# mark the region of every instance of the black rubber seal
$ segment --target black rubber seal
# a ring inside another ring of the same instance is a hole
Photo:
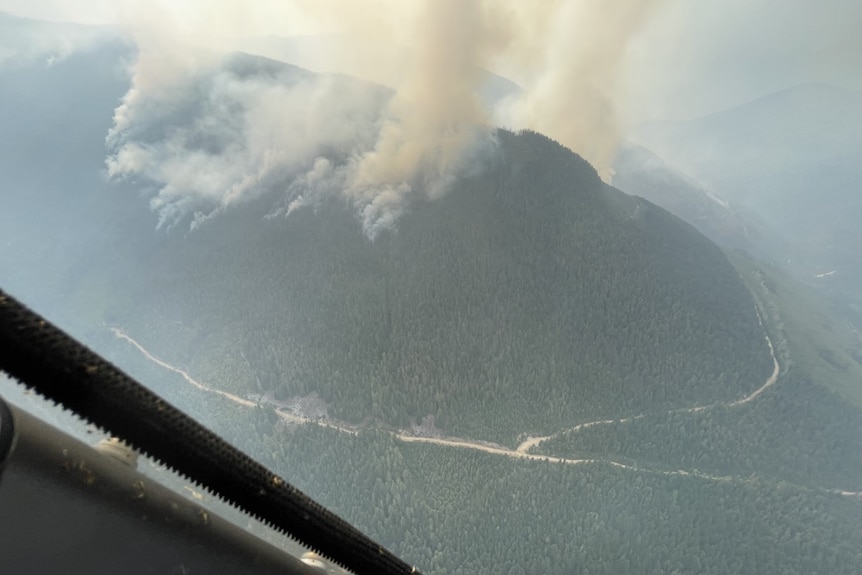
[[[14,422],[11,411],[6,403],[0,397],[0,473],[5,466],[7,460],[11,454],[14,445],[15,431]]]
[[[153,458],[254,517],[289,535],[326,558],[358,575],[420,575],[416,569],[241,451],[216,435],[43,318],[0,290],[0,369],[46,398],[74,412],[87,421],[121,438],[140,452]]]

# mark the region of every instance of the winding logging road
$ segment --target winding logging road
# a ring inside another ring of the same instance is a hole
[[[529,438],[513,450],[502,446],[456,437],[420,437],[401,431],[391,432],[396,439],[408,443],[424,443],[463,449],[469,449],[516,459],[524,459],[569,464],[605,463],[620,468],[656,474],[696,477],[713,481],[729,482],[737,479],[731,476],[718,476],[683,470],[669,471],[661,471],[642,468],[602,458],[575,459],[529,453],[530,449],[545,440],[564,432],[573,432],[597,425],[626,422],[643,418],[649,414],[641,414],[621,419],[609,419],[586,422],[553,435]],[[150,361],[181,376],[185,381],[199,390],[221,396],[239,405],[251,408],[257,407],[257,403],[234,394],[213,388],[195,379],[187,372],[164,361],[153,355],[138,342],[119,328],[112,326],[111,330],[116,337],[129,343]],[[736,401],[671,410],[665,413],[694,413],[721,406],[738,407],[751,401],[777,382],[780,370],[771,339],[766,335],[766,340],[773,360],[774,368],[772,373],[763,385],[750,394]],[[356,428],[335,421],[307,418],[276,409],[276,413],[282,420],[293,423],[311,423],[355,435],[357,432]],[[862,492],[836,490],[832,492],[845,496],[860,497]]]
[[[696,413],[721,406],[733,408],[749,403],[778,381],[780,366],[776,356],[772,340],[766,333],[765,337],[773,363],[773,371],[764,384],[751,393],[738,400],[731,402],[717,402],[709,405],[675,409],[663,412],[667,414],[688,413]],[[620,423],[641,419],[653,414],[642,414],[620,419],[607,419],[583,423],[558,433],[546,436],[529,437],[517,447],[516,451],[520,453],[526,453],[541,442],[566,432],[574,432],[594,426],[603,424]]]

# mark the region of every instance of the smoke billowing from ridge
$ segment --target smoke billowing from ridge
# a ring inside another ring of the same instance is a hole
[[[159,24],[146,22],[139,37],[140,52],[132,76],[132,87],[116,111],[114,127],[108,137],[110,176],[148,179],[159,189],[151,203],[165,226],[191,218],[192,228],[228,207],[279,186],[284,189],[284,214],[337,192],[352,201],[370,238],[392,225],[417,193],[433,198],[445,192],[455,177],[493,146],[493,121],[515,128],[531,128],[545,133],[584,156],[604,174],[609,167],[619,138],[619,123],[615,108],[617,82],[629,38],[636,34],[659,1],[548,0],[535,6],[512,0],[427,0],[410,4],[394,0],[367,0],[343,6],[322,0],[304,6],[308,13],[363,43],[379,43],[379,49],[355,54],[388,54],[401,72],[392,82],[394,94],[327,75],[246,73],[214,53],[182,45]],[[524,91],[506,100],[495,110],[488,110],[479,96],[488,69],[513,75]],[[376,62],[353,62],[359,75]]]
[[[538,76],[522,96],[504,105],[501,115],[515,125],[534,129],[559,141],[590,161],[606,180],[610,175],[610,169],[622,133],[616,99],[628,41],[642,28],[661,0],[620,0],[612,2],[601,0],[579,0],[559,3],[549,28],[548,42],[543,46],[532,47],[541,50]]]
[[[174,60],[169,67],[157,65],[165,59],[165,45],[142,46],[134,71],[132,87],[116,110],[106,144],[113,151],[107,160],[108,177],[144,179],[158,188],[150,204],[159,216],[159,226],[171,227],[190,217],[192,229],[233,205],[287,185],[286,194],[312,199],[332,186],[347,183],[346,165],[336,170],[334,163],[324,158],[338,154],[344,163],[374,146],[384,97],[381,93],[341,78],[313,75],[294,69],[267,69],[250,57],[219,57],[207,52],[186,52],[187,58]],[[321,166],[331,166],[329,176],[324,180]],[[306,181],[313,189],[304,188],[301,181]]]

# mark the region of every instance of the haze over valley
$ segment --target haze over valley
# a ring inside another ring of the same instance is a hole
[[[816,75],[786,64],[762,73],[770,52],[726,16],[674,2],[560,0],[534,6],[519,2],[378,2],[348,7],[329,1],[247,9],[227,1],[198,19],[195,7],[152,3],[107,10],[94,3],[74,14],[51,3],[0,3],[0,69],[0,286],[427,573],[853,573],[862,562],[862,274],[858,259],[862,141],[862,80],[821,30],[807,36],[826,65]],[[854,5],[835,0],[816,12],[841,35]],[[791,1],[785,29],[801,36],[815,9]],[[727,9],[748,22],[760,22],[774,1],[747,7],[733,1]],[[718,33],[709,24],[736,30],[750,57],[744,64]],[[686,58],[670,62],[668,36],[690,45]],[[785,46],[769,23],[759,32]],[[3,398],[23,397],[5,380]]]

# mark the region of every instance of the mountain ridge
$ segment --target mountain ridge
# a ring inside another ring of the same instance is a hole
[[[104,145],[94,129],[91,142],[56,140],[56,158],[91,149],[87,159],[39,185],[47,207],[72,205],[54,216],[77,247],[71,258],[55,243],[46,249],[61,265],[49,272],[23,267],[16,285],[61,285],[66,297],[49,305],[71,315],[73,309],[87,310],[87,331],[103,322],[118,322],[172,363],[188,366],[206,379],[236,393],[276,392],[281,396],[318,391],[339,418],[355,421],[370,417],[396,425],[433,414],[441,427],[465,436],[514,442],[519,433],[549,433],[585,420],[630,413],[639,404],[673,407],[741,396],[761,383],[772,367],[750,296],[722,252],[693,228],[667,212],[603,184],[592,166],[563,146],[537,133],[497,131],[498,150],[471,174],[464,174],[443,197],[428,202],[417,189],[394,230],[369,243],[352,208],[337,196],[281,217],[265,217],[284,199],[282,182],[229,209],[190,233],[144,232],[153,216],[137,207],[152,195],[153,181],[104,183],[95,153]],[[237,54],[223,63],[225,73],[280,82],[287,65]],[[112,91],[120,89],[111,66],[92,67],[85,53],[33,74],[40,80],[75,74],[78,66],[106,76]],[[173,114],[169,126],[148,126],[147,143],[196,120],[194,115]],[[52,92],[16,104],[18,122],[26,122],[26,109],[51,108]],[[21,184],[44,172],[22,159],[10,174]],[[18,243],[29,241],[32,228],[20,217],[9,229]],[[65,100],[87,109],[90,98],[66,95]],[[74,200],[63,187],[74,180],[82,183]],[[79,87],[83,94],[99,89],[95,80]],[[110,121],[112,109],[100,110],[100,122]],[[205,91],[209,76],[202,76],[196,89]]]
[[[294,211],[286,219],[259,221],[267,203],[249,213],[226,214],[185,238],[168,240],[176,265],[154,252],[153,278],[173,278],[170,285],[147,285],[155,293],[177,293],[179,276],[200,287],[198,299],[211,304],[165,309],[159,314],[178,319],[204,336],[202,345],[220,350],[220,357],[193,353],[191,363],[220,378],[248,379],[227,364],[227,341],[234,341],[256,369],[258,381],[281,396],[316,391],[336,406],[336,416],[349,420],[370,416],[401,425],[405,414],[420,418],[430,413],[444,426],[477,417],[478,397],[494,397],[520,433],[541,419],[526,389],[546,390],[548,382],[516,385],[513,368],[525,382],[548,369],[541,357],[575,374],[591,364],[599,381],[626,381],[621,397],[644,397],[638,382],[654,369],[679,386],[688,376],[665,372],[651,356],[682,358],[729,354],[742,357],[763,350],[763,372],[768,371],[766,350],[759,334],[753,304],[722,252],[687,225],[658,208],[603,185],[592,167],[566,149],[537,134],[499,133],[503,155],[480,175],[464,179],[444,198],[416,203],[398,220],[397,229],[369,243],[354,216],[337,201]],[[704,356],[691,342],[691,333],[661,352],[635,353],[646,369],[636,378],[628,359],[595,343],[624,337],[634,349],[663,342],[669,335],[670,315],[637,333],[638,313],[659,314],[666,304],[653,299],[666,288],[676,311],[708,333],[714,350]],[[653,388],[659,404],[682,404],[703,393],[704,399],[727,396],[721,385],[729,385],[738,395],[762,377],[752,376],[746,385],[732,375],[710,392],[705,380],[717,370],[704,364],[701,382],[677,398]],[[549,430],[553,422],[578,423],[562,408],[573,400],[556,374],[557,408],[535,431]],[[748,324],[744,345],[732,344],[710,323],[731,318]],[[225,276],[257,278],[253,307],[222,295],[248,291],[234,280],[225,284]],[[282,317],[262,340],[240,325],[249,320],[262,321]],[[233,307],[225,316],[241,331],[234,332],[200,319]],[[318,365],[297,369],[295,353],[321,353]],[[684,266],[699,266],[702,259],[711,270],[709,280],[697,279]],[[450,333],[463,349],[441,346],[433,334]],[[583,321],[596,323],[591,344],[584,337]],[[598,386],[587,403],[611,400]],[[142,309],[152,298],[141,290],[134,297]],[[354,374],[348,395],[340,382],[350,370]],[[116,308],[110,315],[134,323],[128,312]],[[616,281],[600,289],[602,274],[616,274]],[[454,372],[473,373],[474,390]],[[651,281],[640,288],[627,284],[636,276]],[[375,384],[388,399],[375,405]],[[573,353],[584,362],[579,369],[566,357]],[[695,305],[693,291],[711,292]],[[567,168],[542,174],[554,162]],[[225,261],[238,265],[237,272],[225,272]],[[728,309],[736,300],[750,302],[736,310]],[[671,241],[668,229],[687,240]],[[404,387],[403,379],[427,382]],[[566,352],[554,339],[574,346]],[[481,425],[467,433],[482,437]],[[550,331],[559,335],[540,346]],[[568,328],[560,318],[574,314]],[[177,342],[174,353],[191,348]],[[611,228],[621,235],[612,241],[608,235]],[[324,262],[338,262],[338,273]],[[583,292],[584,304],[571,298]],[[625,266],[616,260],[625,253]]]
[[[290,212],[289,175],[273,179],[191,231],[187,219],[160,227],[150,202],[159,192],[158,173],[106,181],[104,137],[130,80],[115,63],[129,54],[116,43],[110,50],[84,50],[48,65],[0,69],[0,125],[16,128],[0,132],[0,284],[211,429],[432,575],[459,573],[740,573],[855,573],[860,563],[862,499],[844,491],[859,489],[861,411],[819,384],[830,378],[849,389],[862,366],[858,343],[794,294],[796,287],[777,274],[751,270],[664,209],[605,184],[581,157],[540,134],[499,131],[496,150],[432,201],[416,186],[395,226],[368,240],[352,199],[335,190]],[[196,77],[198,93],[210,97],[214,78],[280,86],[273,62],[237,56]],[[399,440],[400,431],[421,420],[425,430],[464,438],[471,445],[505,444],[494,452]],[[193,112],[143,124],[150,145],[199,121]],[[514,458],[524,435],[554,434],[561,442],[530,458]],[[300,398],[315,403],[305,422],[288,411]],[[559,431],[602,418],[612,420],[580,428],[574,442]],[[767,333],[783,370],[775,381]],[[210,151],[223,142],[190,129]],[[565,453],[580,463],[552,463]]]

